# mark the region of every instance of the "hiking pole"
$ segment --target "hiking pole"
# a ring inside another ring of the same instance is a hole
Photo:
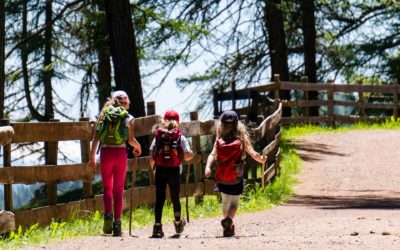
[[[131,230],[132,226],[132,214],[133,200],[133,196],[134,186],[135,178],[137,167],[137,157],[136,155],[134,156],[135,160],[134,168],[132,169],[131,180],[131,186],[130,201],[129,218],[129,235],[132,236]]]
[[[187,187],[189,182],[190,168],[190,162],[192,161],[189,161],[187,165],[186,183],[185,187],[184,191],[185,190],[186,206],[186,216],[188,224],[190,222],[189,215],[189,209],[188,196]]]

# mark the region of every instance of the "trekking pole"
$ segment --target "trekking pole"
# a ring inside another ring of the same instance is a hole
[[[183,190],[185,190],[186,206],[186,216],[188,224],[190,222],[189,215],[189,209],[188,196],[187,187],[189,182],[190,168],[190,162],[192,161],[189,161],[187,165],[186,183],[185,189]]]
[[[134,186],[135,178],[137,167],[137,157],[135,154],[134,158],[135,158],[134,168],[132,169],[131,180],[131,186],[130,201],[129,218],[129,235],[132,236],[131,230],[132,226],[132,214],[133,200],[133,196]]]

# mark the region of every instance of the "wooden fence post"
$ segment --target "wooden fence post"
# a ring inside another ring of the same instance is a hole
[[[194,181],[197,186],[202,179],[202,172],[203,172],[201,162],[200,165],[197,161],[193,164],[194,168],[194,176],[195,180]],[[192,139],[192,148],[193,152],[197,153],[200,152],[201,148],[200,141],[200,136],[193,136]],[[204,201],[203,193],[206,191],[204,190],[199,194],[195,195],[195,204],[198,204]],[[197,121],[198,119],[198,113],[199,112],[195,111],[194,112],[190,112],[190,120],[193,121]],[[190,165],[187,166],[190,167]],[[204,186],[203,184],[202,187]]]
[[[397,121],[398,117],[398,97],[399,85],[397,79],[394,81],[394,85],[393,100],[393,115],[395,120]]]
[[[360,115],[361,117],[365,117],[366,116],[365,107],[365,100],[363,91],[360,88],[358,95],[359,93],[359,103]],[[357,83],[360,86],[362,86],[363,83],[362,80],[358,80]]]
[[[335,127],[334,107],[334,80],[332,79],[328,79],[327,84],[328,82],[329,87],[327,92],[328,106],[327,108],[328,122],[330,126]]]
[[[274,82],[275,86],[274,95],[274,99],[280,99],[280,75],[278,74],[274,74]]]
[[[150,101],[146,103],[147,116],[154,115],[156,114],[156,102],[154,101]]]
[[[58,141],[52,141],[50,142],[45,142],[45,164],[48,165],[57,165],[58,147]],[[57,183],[52,181],[47,183],[46,182],[47,201],[49,205],[55,205],[57,201]],[[50,119],[50,122],[58,122],[61,120],[57,119]]]
[[[304,110],[304,115],[302,116],[309,117],[309,106],[305,106],[303,110]],[[305,90],[307,91],[304,91],[304,95],[303,99],[307,101],[309,100],[309,91]],[[308,76],[302,76],[301,78],[301,82],[306,83],[308,83]]]
[[[4,210],[9,211],[11,211],[13,208],[12,186],[11,184],[8,184],[4,185]],[[3,146],[3,167],[11,167],[11,143],[8,144]],[[0,125],[3,126],[9,126],[11,122],[7,119],[2,119],[4,120],[0,120]]]
[[[256,183],[258,178],[257,175],[257,171],[258,165],[259,163],[255,161],[255,160],[250,157],[246,157],[247,161],[248,160],[249,166],[251,169],[252,181],[254,181],[254,183]],[[256,128],[259,126],[255,123],[249,123],[248,126],[249,127],[251,132],[254,131],[252,130]],[[251,136],[253,136],[255,135],[251,133]],[[262,174],[261,175],[262,177]]]
[[[146,103],[147,109],[147,116],[154,115],[156,114],[156,102],[154,101],[150,101]],[[149,184],[151,185],[155,185],[155,178],[154,173],[151,168],[150,163],[148,167]],[[154,138],[154,135],[152,134],[148,136],[150,145],[151,145],[152,142]],[[132,169],[132,171],[137,171],[133,169]],[[138,167],[139,166],[136,166],[136,170]]]
[[[236,110],[236,83],[234,81],[231,83],[232,97],[232,110]]]
[[[87,163],[89,162],[90,154],[90,141],[88,140],[82,140],[80,141],[81,153],[81,159],[82,163]],[[93,197],[93,190],[92,181],[88,182],[83,182],[83,193],[85,198],[89,198]],[[89,122],[90,120],[91,119],[86,117],[82,117],[78,120],[81,122]],[[88,168],[90,168],[87,164],[84,168],[85,171]]]
[[[220,101],[219,104],[219,108],[218,109],[221,114],[223,111],[223,101],[222,100],[218,100]],[[220,94],[223,94],[223,88],[224,87],[220,86],[219,91]]]
[[[213,99],[214,115],[214,119],[216,116],[217,118],[219,114],[218,105],[218,89],[214,88],[213,91]]]

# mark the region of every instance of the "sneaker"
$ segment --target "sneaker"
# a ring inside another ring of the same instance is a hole
[[[226,228],[230,228],[233,223],[232,219],[231,218],[227,216],[227,217],[222,220],[221,219],[221,224],[224,229]]]
[[[234,227],[232,219],[229,217],[227,217],[221,221],[221,224],[223,228],[223,236],[226,237],[230,237],[234,236],[235,232],[234,231]]]
[[[186,222],[184,218],[181,218],[180,221],[174,221],[174,224],[176,233],[178,233],[178,234],[183,232],[184,227],[186,224]]]
[[[227,237],[231,237],[235,235],[235,225],[232,224],[230,232],[230,236]]]
[[[103,231],[104,234],[111,234],[113,230],[113,215],[111,214],[104,214],[104,218]]]
[[[154,223],[153,229],[153,233],[151,237],[154,238],[162,238],[164,237],[164,233],[162,229],[162,224],[160,223],[156,223],[155,225]]]
[[[114,221],[113,224],[113,236],[117,236],[117,237],[122,235],[121,225],[121,221]]]

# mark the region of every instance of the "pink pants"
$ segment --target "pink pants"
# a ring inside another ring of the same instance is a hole
[[[104,210],[105,214],[112,214],[112,203],[114,200],[114,220],[120,220],[122,212],[123,204],[123,195],[126,172],[127,164],[127,156],[125,147],[102,147],[100,154],[100,161],[102,182],[103,190],[103,194]]]

